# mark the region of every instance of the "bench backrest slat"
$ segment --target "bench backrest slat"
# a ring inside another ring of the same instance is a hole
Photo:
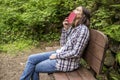
[[[104,34],[97,30],[91,29],[90,32],[90,40],[88,45],[86,49],[84,54],[83,55],[84,58],[89,65],[95,72],[95,73],[99,74],[101,71],[103,63],[104,57],[108,42],[108,39]]]

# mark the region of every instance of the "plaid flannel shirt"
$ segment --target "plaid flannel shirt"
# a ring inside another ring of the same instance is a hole
[[[78,68],[79,67],[80,59],[81,56],[88,42],[89,38],[89,28],[88,30],[87,26],[83,25],[80,25],[74,28],[71,27],[66,31],[63,27],[60,41],[61,48],[56,50],[56,59],[57,61],[56,66],[58,71],[71,71]]]

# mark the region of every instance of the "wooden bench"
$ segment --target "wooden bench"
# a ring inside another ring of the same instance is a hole
[[[85,61],[86,61],[90,68],[90,70],[87,69],[89,68],[81,67],[78,69],[74,71],[70,72],[60,72],[54,73],[52,74],[52,78],[50,79],[55,80],[96,80],[95,76],[100,74],[102,69],[104,59],[105,55],[105,52],[107,48],[108,42],[108,40],[106,36],[101,32],[97,30],[91,29],[90,32],[90,40],[88,45],[84,53],[83,52],[83,56],[82,56]],[[91,73],[93,72],[96,74]]]

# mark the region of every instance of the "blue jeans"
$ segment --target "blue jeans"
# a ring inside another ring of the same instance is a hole
[[[56,54],[56,52],[54,51],[50,51],[52,52],[45,52],[43,53],[30,55],[28,58],[28,60],[26,64],[25,68],[20,78],[20,80],[31,80],[29,79],[34,80],[39,80],[39,73],[50,73],[58,71],[56,69],[56,59],[51,60],[50,58],[49,60],[49,56],[52,54]]]

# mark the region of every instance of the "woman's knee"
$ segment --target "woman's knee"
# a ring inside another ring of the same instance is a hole
[[[48,65],[49,67],[49,62],[47,65],[46,61],[42,61],[44,62],[41,62],[37,64],[36,64],[35,68],[35,72],[43,72],[47,71],[48,68],[49,70]]]
[[[33,54],[29,56],[28,57],[28,61],[33,61],[34,57],[34,54]]]
[[[35,67],[35,72],[44,72],[42,73],[47,72],[51,72],[55,71],[56,67],[55,68],[56,64],[56,60],[48,60],[50,59],[46,60],[37,64]]]
[[[38,66],[38,63],[35,67],[35,72],[41,72],[42,70],[42,68],[43,66],[39,64]]]

